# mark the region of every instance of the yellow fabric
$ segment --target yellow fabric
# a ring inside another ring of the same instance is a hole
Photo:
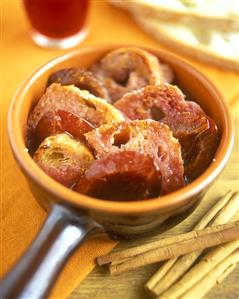
[[[26,249],[36,234],[45,218],[46,214],[34,199],[24,178],[13,158],[7,140],[7,112],[10,101],[17,87],[32,71],[36,67],[50,59],[68,51],[48,50],[37,47],[30,39],[28,33],[28,25],[20,0],[1,0],[1,7],[1,103],[0,107],[1,115],[1,223],[1,276],[8,270]],[[89,21],[90,33],[86,40],[76,48],[101,43],[128,43],[145,46],[162,47],[159,43],[139,29],[127,13],[117,9],[102,1],[92,1]],[[51,295],[52,298],[65,298],[95,266],[94,261],[95,257],[111,250],[116,243],[105,238],[88,240],[73,256],[60,276]],[[191,61],[205,73],[218,87],[227,99],[231,100],[231,105],[235,107],[239,93],[239,76],[234,73],[221,70],[199,63]]]

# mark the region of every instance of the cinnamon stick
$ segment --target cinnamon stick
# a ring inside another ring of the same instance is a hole
[[[111,253],[104,256],[97,257],[97,263],[100,265],[109,264],[107,263],[116,264],[126,260],[152,249],[162,246],[171,244],[177,240],[174,236],[171,243],[170,238],[167,238],[167,243],[165,243],[165,239],[163,239],[139,246]],[[233,196],[233,191],[228,191],[203,217],[199,223],[193,229],[202,229],[208,225],[208,224],[223,207],[230,201]],[[231,216],[230,209],[226,209],[226,211],[222,213],[222,218],[226,218],[229,220],[222,221],[216,224],[222,224],[230,220]],[[236,211],[233,208],[231,211]]]
[[[221,268],[222,267],[218,264],[222,262],[225,266],[227,263],[225,259],[235,251],[238,252],[239,246],[239,239],[228,243],[224,246],[221,246],[209,252],[206,256],[202,258],[200,262],[198,263],[181,278],[176,284],[172,286],[160,296],[157,298],[164,299],[172,299],[183,298],[199,298],[193,296],[189,297],[190,292],[193,288],[195,288],[193,292],[198,292],[199,289],[203,293],[203,289],[198,288],[198,285],[202,279],[205,285],[205,278],[209,284],[211,272],[213,270],[215,275],[218,279],[222,273],[219,269],[226,269],[226,266]],[[229,266],[231,263],[231,257],[230,260]],[[210,275],[206,274],[210,273]],[[217,265],[219,268],[218,270]]]
[[[237,259],[237,255],[235,260],[233,257],[233,263],[229,264],[229,266],[221,273],[219,273],[217,278],[216,281],[217,284],[221,284],[224,279],[236,268],[239,262]],[[238,249],[235,253],[238,254]],[[232,255],[228,256],[231,257],[231,256]],[[221,262],[224,263],[224,261]],[[232,254],[234,255],[234,253]]]
[[[239,252],[237,249],[237,251],[228,256],[226,259],[221,262],[215,267],[206,275],[190,289],[179,298],[182,299],[188,299],[195,298],[199,299],[203,298],[206,294],[215,284],[219,283],[229,275],[235,268],[239,262]]]
[[[177,259],[167,261],[160,268],[150,279],[146,284],[145,288],[155,295],[158,296],[166,290],[186,272],[192,265],[200,255],[203,251],[196,251],[188,254]],[[238,192],[234,193],[230,190],[226,195],[221,198],[206,214],[198,223],[194,228],[195,229],[202,228],[209,224],[212,226],[214,225],[221,224],[228,222],[233,216],[237,215],[237,219],[239,219],[238,215],[239,205],[239,196]],[[166,274],[164,268],[168,269]],[[168,266],[173,265],[170,267]]]
[[[97,257],[97,261],[98,265],[112,264],[113,265],[119,264],[134,257],[151,250],[154,249],[165,246],[173,244],[181,241],[190,239],[192,236],[191,232],[163,239],[139,246],[134,247],[120,251]]]
[[[154,249],[135,257],[136,258],[125,261],[119,264],[113,265],[110,266],[110,274],[117,274],[134,268],[168,259],[173,258],[198,250],[200,250],[228,242],[237,238],[239,238],[239,221],[234,222],[207,228],[203,230],[193,231],[186,234],[191,234],[191,238],[187,239],[187,240],[179,241],[174,244]],[[181,234],[176,239],[180,240]]]
[[[164,279],[164,277],[172,266],[174,265],[177,260],[177,258],[173,258],[175,259],[171,259],[164,263],[154,275],[149,279],[144,287],[151,293],[151,295],[155,296],[155,288],[161,279]]]

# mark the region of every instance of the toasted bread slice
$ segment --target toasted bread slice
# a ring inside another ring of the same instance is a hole
[[[126,151],[134,151],[146,154],[153,158],[155,164],[161,173],[162,176],[161,187],[162,194],[174,191],[182,187],[184,184],[183,172],[184,174],[183,162],[181,154],[181,147],[177,139],[174,138],[171,131],[168,126],[153,120],[136,120],[134,121],[116,122],[112,124],[107,124],[95,129],[85,134],[88,143],[94,151],[98,159],[103,157],[108,154]]]
[[[138,119],[148,119],[161,120],[165,117],[171,116],[172,117],[179,112],[192,112],[196,114],[200,114],[204,113],[202,109],[196,102],[192,101],[186,101],[185,96],[182,92],[177,86],[165,83],[167,84],[152,85],[148,85],[141,89],[130,93],[125,94],[121,99],[114,104],[115,107],[124,113],[128,118],[133,120]]]
[[[57,181],[64,185],[68,187],[72,187],[84,173],[85,171],[94,160],[94,158],[92,154],[85,144],[81,142],[74,139],[67,134],[63,133],[48,137],[42,142],[33,157],[34,161],[50,176]]]
[[[82,90],[87,90],[92,94],[103,99],[107,100],[108,98],[108,93],[102,82],[98,79],[97,80],[91,72],[84,69],[78,68],[66,68],[57,71],[50,76],[48,81],[48,85],[51,85],[53,83],[59,83],[62,85],[73,85],[77,87]]]
[[[124,118],[120,111],[119,111],[104,100],[96,97],[87,91],[85,90],[81,90],[74,86],[73,85],[65,86],[56,83],[52,83],[48,88],[37,104],[31,112],[28,121],[28,127],[31,129],[35,129],[39,121],[45,113],[53,111],[60,110],[66,111],[72,113],[81,118],[85,119],[96,127],[103,124],[109,123],[113,121],[119,121],[124,120]]]
[[[163,84],[155,86],[147,86],[140,90],[125,94],[123,98],[116,102],[115,106],[125,114],[130,119],[153,119],[166,124],[170,127],[174,137],[178,140],[181,146],[182,155],[184,162],[185,174],[189,180],[195,179],[198,176],[206,169],[211,162],[213,158],[218,144],[219,136],[217,127],[214,121],[208,117],[202,109],[196,102],[190,101],[186,101],[184,95],[178,87],[168,84]]]
[[[121,98],[126,92],[139,89],[149,84],[170,83],[173,79],[173,73],[170,67],[160,62],[156,56],[140,48],[134,47],[123,47],[110,52],[97,63],[90,68],[98,79],[102,80],[108,91],[111,98],[111,102],[114,102]]]

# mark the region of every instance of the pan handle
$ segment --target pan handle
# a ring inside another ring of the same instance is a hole
[[[0,297],[4,299],[27,299],[32,298],[36,299],[41,298],[46,298],[52,287],[60,271],[71,254],[84,239],[98,227],[91,219],[86,216],[80,215],[68,208],[55,203],[51,209],[48,217],[43,225],[42,229],[25,254],[6,277],[2,280],[0,290]]]

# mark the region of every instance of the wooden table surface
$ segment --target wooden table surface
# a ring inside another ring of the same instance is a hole
[[[96,267],[88,276],[72,293],[68,299],[92,299],[144,299],[151,298],[143,287],[145,283],[156,271],[159,267],[160,264],[153,264],[115,276],[109,276],[105,269],[102,267]],[[146,238],[128,242],[121,242],[114,250],[122,249],[145,243],[163,237],[188,231],[192,228],[205,213],[205,211],[217,201],[217,199],[229,189],[235,190],[239,191],[239,143],[238,139],[239,131],[239,114],[237,109],[234,110],[235,126],[235,142],[232,154],[228,164],[220,177],[217,181],[211,188],[203,200],[193,214],[174,228],[166,232],[160,236],[156,236],[151,238]],[[235,299],[239,298],[239,265],[221,284],[216,286],[206,295],[205,299]]]

